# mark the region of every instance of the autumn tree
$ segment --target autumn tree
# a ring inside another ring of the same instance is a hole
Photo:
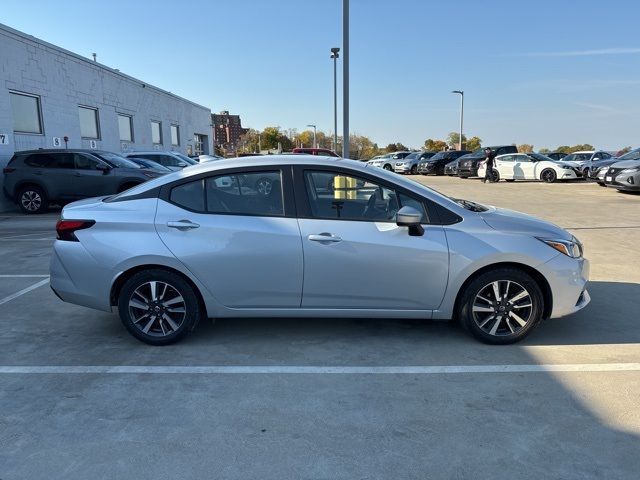
[[[531,144],[522,144],[517,146],[517,149],[519,153],[528,153],[533,152],[533,149],[535,147]]]
[[[431,139],[427,139],[424,143],[423,149],[426,151],[441,151],[445,150],[448,146],[446,142],[441,140]]]
[[[539,153],[542,154],[552,153],[551,152],[551,150],[547,148],[541,148],[540,150],[539,148]]]
[[[474,136],[467,140],[463,146],[466,150],[474,151],[482,147],[482,141],[478,136]],[[457,144],[456,147],[454,148],[457,148]]]

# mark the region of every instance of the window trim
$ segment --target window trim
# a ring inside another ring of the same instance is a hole
[[[81,135],[81,139],[92,140],[101,140],[101,130],[100,125],[99,110],[98,108],[82,104],[78,104],[78,115],[80,109],[92,110],[94,112],[94,116],[96,124],[96,131],[97,137],[89,137]],[[82,131],[81,121],[79,122],[80,132]]]
[[[33,135],[44,136],[45,134],[43,117],[41,96],[39,95],[29,93],[16,90],[9,89],[9,94],[12,95],[12,94],[35,98],[36,101],[40,132],[39,133],[33,132],[29,132],[12,129],[14,134],[25,135]],[[12,113],[12,120],[15,124],[15,121],[13,107],[11,106]],[[11,97],[9,98],[10,106],[11,104]]]
[[[291,172],[291,167],[286,165],[268,165],[240,168],[236,167],[211,171],[175,181],[161,186],[158,198],[170,204],[187,211],[201,215],[217,215],[226,216],[249,217],[288,218],[297,218],[297,211],[294,196],[293,184]],[[268,214],[251,214],[224,212],[219,212],[198,211],[187,208],[176,203],[171,200],[171,190],[174,188],[184,184],[201,180],[205,185],[205,206],[207,205],[206,198],[206,180],[213,177],[257,173],[262,172],[279,172],[281,179],[281,185],[283,196],[283,214],[278,215]]]
[[[128,114],[119,112],[116,112],[118,117],[118,122],[119,122],[119,117],[127,117],[129,120],[129,128],[131,140],[125,140],[121,138],[118,139],[122,142],[135,143],[135,135],[133,121],[133,115]],[[120,131],[119,133],[119,138],[120,137]],[[118,124],[118,128],[119,127],[119,123]]]
[[[153,145],[164,145],[163,140],[164,140],[163,136],[162,127],[162,121],[150,119],[151,136],[152,144]],[[159,125],[159,133],[160,139],[159,143],[154,142],[153,137],[153,125],[154,123]]]
[[[170,137],[171,146],[179,146],[181,145],[180,138],[180,125],[176,123],[171,123],[170,126],[170,133],[171,139]],[[173,128],[177,129],[176,130],[176,135],[177,143],[173,143]]]

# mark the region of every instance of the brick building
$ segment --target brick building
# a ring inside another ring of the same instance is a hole
[[[239,115],[232,115],[227,111],[221,111],[220,114],[211,114],[213,128],[214,146],[229,155],[235,155],[239,146],[238,141],[241,136],[249,130],[242,127],[241,120]]]

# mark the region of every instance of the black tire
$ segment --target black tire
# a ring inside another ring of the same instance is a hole
[[[546,168],[548,169],[545,169],[541,172],[540,177],[541,181],[545,182],[546,183],[552,183],[556,181],[557,180],[557,176],[556,171],[550,168]]]
[[[410,170],[410,174],[412,175],[416,175],[417,173],[417,166],[415,165],[413,165]]]
[[[393,170],[393,168],[391,164],[386,164],[382,167],[386,170],[391,171]]]
[[[540,286],[530,275],[523,271],[515,268],[497,268],[481,274],[474,278],[465,289],[460,300],[457,317],[463,327],[477,339],[487,344],[509,344],[517,342],[526,337],[541,320],[544,309],[544,299]],[[497,282],[501,299],[496,301],[493,286]],[[527,294],[524,298],[517,299],[523,290]],[[515,297],[516,301],[508,302]],[[526,307],[527,303],[531,306]]]
[[[44,213],[48,208],[49,204],[49,200],[43,189],[37,186],[30,185],[28,186],[21,187],[16,196],[17,203],[21,211],[26,214],[37,214]]]
[[[505,179],[506,182],[513,182],[516,180],[514,179]]]
[[[160,269],[151,269],[137,273],[125,282],[120,291],[118,302],[119,315],[124,326],[134,337],[145,343],[157,346],[173,344],[181,340],[194,329],[203,314],[197,294],[191,284],[178,274]],[[151,282],[156,282],[156,300],[152,298]],[[146,306],[150,308],[141,308],[136,305]],[[162,285],[170,286],[162,290]],[[165,299],[165,295],[170,298]]]
[[[499,182],[500,180],[500,175],[497,169],[492,169],[492,180],[495,182]]]
[[[598,182],[598,185],[602,187],[606,187],[606,185],[607,184],[603,183]]]

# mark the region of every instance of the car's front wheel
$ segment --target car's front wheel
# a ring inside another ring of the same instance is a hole
[[[36,214],[45,212],[48,207],[48,199],[46,194],[40,187],[34,186],[27,186],[20,189],[17,195],[17,199],[19,207],[23,213],[30,214]]]
[[[544,299],[539,285],[530,275],[523,271],[512,268],[498,268],[479,275],[467,286],[459,303],[458,317],[463,326],[476,338],[483,342],[491,344],[508,344],[516,342],[527,336],[541,319],[544,311]]]
[[[383,168],[386,170],[391,171],[393,170],[392,166],[389,164],[385,164]]]
[[[556,173],[553,169],[549,168],[547,168],[541,172],[541,176],[540,177],[542,181],[547,183],[551,183],[555,182],[557,178],[557,174]]]
[[[121,290],[118,299],[119,315],[126,329],[135,337],[145,343],[153,345],[166,345],[174,343],[185,337],[196,325],[202,314],[202,310],[195,290],[184,278],[177,274],[169,271],[157,269],[152,269],[140,272],[134,275],[126,281]]]
[[[411,167],[410,174],[412,175],[416,175],[417,173],[417,167],[418,166],[414,165]]]

